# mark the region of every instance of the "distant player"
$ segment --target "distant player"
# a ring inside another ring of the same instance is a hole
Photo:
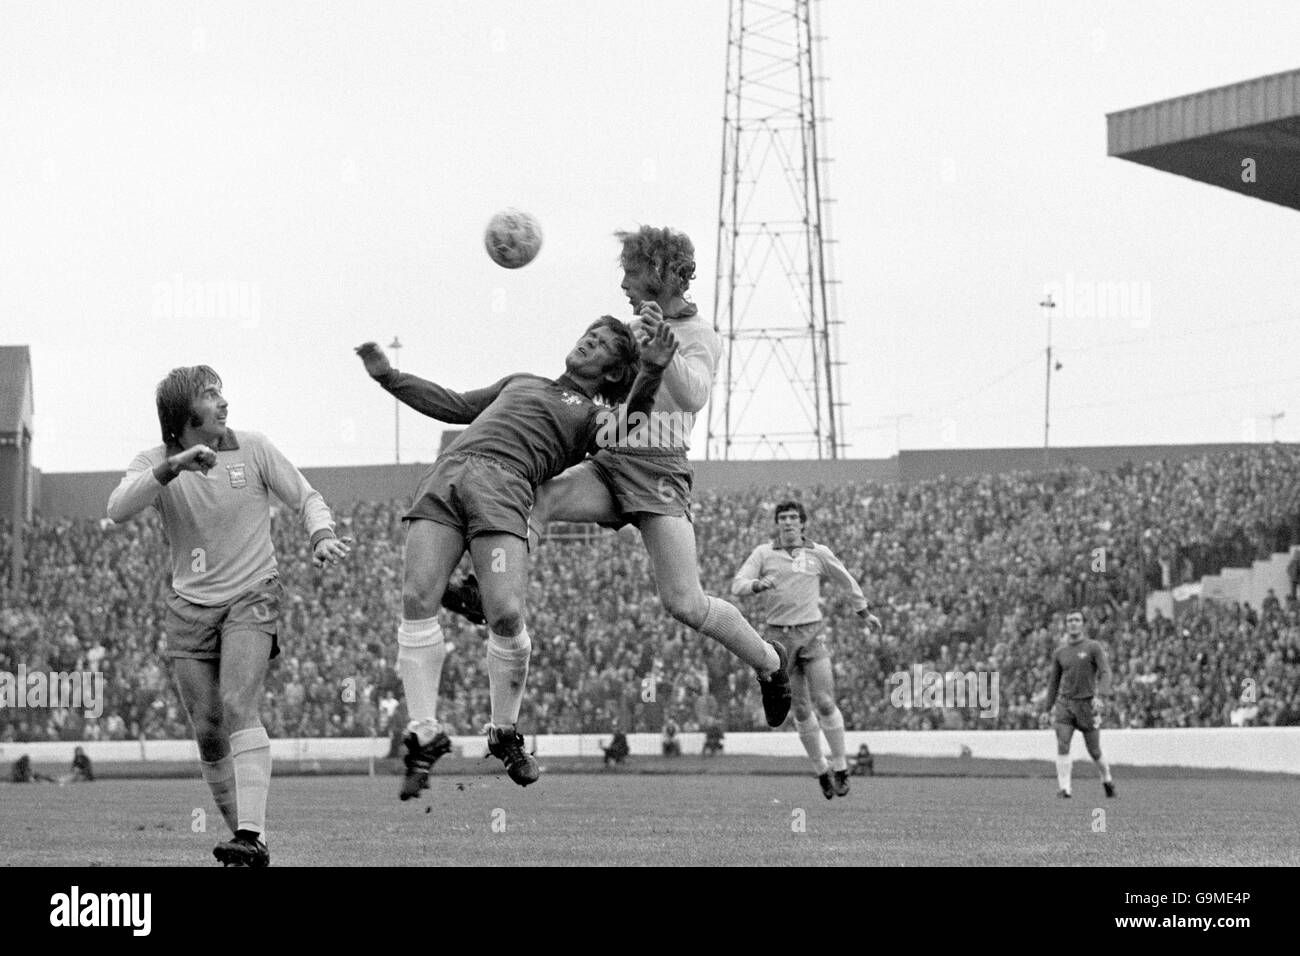
[[[1072,763],[1069,753],[1073,735],[1076,729],[1082,733],[1088,752],[1098,767],[1106,796],[1113,799],[1116,793],[1109,766],[1103,758],[1100,745],[1099,720],[1095,712],[1094,697],[1110,695],[1111,674],[1105,651],[1100,643],[1085,636],[1083,612],[1076,610],[1068,614],[1066,620],[1067,641],[1056,650],[1052,659],[1052,672],[1045,708],[1052,714],[1057,740],[1057,774],[1060,798],[1070,798]]]
[[[763,640],[731,603],[705,593],[700,583],[690,499],[694,471],[687,457],[695,417],[709,399],[722,348],[719,336],[684,296],[695,273],[694,247],[688,236],[670,228],[642,227],[636,231],[615,233],[621,244],[622,287],[637,317],[630,323],[642,342],[663,326],[671,328],[680,346],[666,370],[651,415],[649,440],[631,435],[538,488],[529,530],[539,541],[550,521],[589,522],[615,528],[631,523],[638,528],[650,559],[661,602],[672,617],[723,645],[757,672],[768,725],[779,727],[788,715],[792,695],[781,649]],[[472,587],[460,587],[448,607],[469,617],[477,607]]]
[[[783,501],[775,507],[776,539],[755,548],[734,577],[731,588],[733,595],[765,594],[765,630],[769,638],[782,647],[788,659],[796,729],[815,770],[825,799],[846,796],[850,790],[843,716],[836,704],[830,653],[823,636],[825,629],[819,603],[821,582],[826,579],[850,589],[856,613],[872,627],[881,627],[859,585],[829,548],[805,539],[807,519],[804,507],[796,501]],[[830,746],[831,760],[827,761],[820,746],[823,732]]]
[[[332,517],[322,498],[280,451],[258,432],[229,430],[221,379],[209,366],[174,368],[157,387],[156,403],[164,444],[137,455],[108,501],[108,517],[122,523],[152,506],[160,512],[172,559],[172,592],[166,602],[166,648],[183,705],[192,724],[198,744],[202,775],[234,837],[214,848],[214,856],[225,865],[260,867],[270,865],[264,825],[271,772],[270,740],[258,714],[268,662],[279,653],[278,628],[282,596],[270,531],[270,493],[274,493],[303,523],[318,566],[340,561],[350,548],[334,536]]]
[[[405,736],[406,773],[399,795],[405,801],[427,789],[431,766],[452,747],[435,716],[446,646],[436,614],[450,575],[468,548],[478,579],[484,613],[490,632],[486,650],[492,713],[488,736],[488,752],[502,760],[510,778],[523,787],[539,779],[537,761],[524,750],[524,736],[517,730],[532,643],[523,618],[528,566],[528,516],[537,486],[595,451],[612,411],[609,407],[627,400],[629,412],[649,410],[663,373],[677,346],[667,325],[640,349],[630,327],[607,315],[590,326],[565,359],[566,371],[556,380],[525,374],[511,375],[486,388],[460,393],[393,369],[381,349],[371,341],[357,348],[368,373],[396,398],[421,413],[447,423],[468,425],[422,478],[412,508],[403,518],[406,528],[402,620],[398,630],[398,661],[410,718]]]

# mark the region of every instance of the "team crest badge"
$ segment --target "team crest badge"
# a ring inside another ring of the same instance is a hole
[[[579,396],[573,394],[566,391],[562,393],[564,404],[575,405],[581,404],[582,400]]]
[[[229,476],[231,487],[236,489],[245,487],[247,483],[244,463],[237,463],[226,466]]]

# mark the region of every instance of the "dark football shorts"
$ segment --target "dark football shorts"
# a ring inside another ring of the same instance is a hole
[[[618,529],[627,524],[638,524],[642,515],[684,516],[692,520],[690,498],[693,481],[693,471],[684,453],[678,450],[643,450],[635,453],[603,448],[587,462],[576,467],[591,467],[609,489],[619,513],[617,521],[601,522],[602,526]]]
[[[764,629],[767,639],[781,644],[787,654],[790,668],[801,667],[821,659],[829,659],[830,653],[824,637],[825,632],[823,620],[811,623],[789,626],[766,625]]]
[[[493,459],[481,454],[454,454],[440,456],[421,481],[411,510],[403,517],[404,521],[421,519],[433,521],[459,530],[467,541],[484,534],[508,533],[527,540],[528,517],[533,504],[534,491],[526,479]]]
[[[1091,732],[1099,729],[1099,721],[1095,713],[1092,698],[1083,698],[1079,699],[1058,699],[1053,710],[1053,721],[1055,725],[1074,728],[1082,732]]]
[[[252,632],[269,634],[272,642],[270,659],[279,655],[278,628],[283,589],[278,576],[273,575],[228,603],[212,606],[194,604],[180,596],[173,590],[166,599],[164,653],[166,657],[205,660],[220,660],[224,640],[238,640],[237,634]]]

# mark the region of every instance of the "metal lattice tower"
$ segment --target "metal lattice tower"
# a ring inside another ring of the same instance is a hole
[[[720,388],[710,407],[707,458],[801,457],[840,458],[846,447],[839,378],[838,337],[829,218],[824,118],[819,112],[823,77],[816,72],[820,38],[814,20],[817,0],[730,0],[713,325],[723,341]]]

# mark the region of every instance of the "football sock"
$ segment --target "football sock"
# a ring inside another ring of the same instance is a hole
[[[795,720],[795,728],[809,758],[812,762],[818,775],[827,771],[828,765],[822,751],[821,740],[822,736],[821,727],[815,712],[805,721]]]
[[[436,713],[441,673],[446,654],[444,636],[436,617],[417,621],[402,620],[398,630],[398,671],[403,683],[409,718],[407,730],[416,734],[421,745],[428,744],[438,732]]]
[[[489,679],[493,725],[499,728],[510,727],[517,723],[528,673],[531,648],[531,640],[525,627],[515,638],[491,633],[487,643],[487,667]]]
[[[238,828],[238,817],[235,784],[235,770],[232,758],[229,754],[215,762],[200,761],[202,777],[209,787],[222,816],[233,834]]]
[[[1099,769],[1102,781],[1107,782],[1113,782],[1112,779],[1110,769],[1108,763],[1103,759],[1099,758],[1095,761]]]
[[[735,656],[752,667],[762,676],[768,676],[779,667],[779,659],[774,648],[759,635],[746,621],[741,613],[730,603],[707,595],[707,610],[705,618],[699,629],[701,633],[716,640]]]
[[[831,764],[833,769],[840,771],[847,769],[847,761],[845,751],[845,733],[843,716],[837,706],[832,715],[820,718],[820,726],[826,737],[831,753]]]
[[[243,729],[230,734],[231,751],[234,767],[238,813],[238,829],[262,834],[265,830],[265,818],[272,764],[269,737],[264,727],[260,726]]]
[[[1057,776],[1059,788],[1068,792],[1070,789],[1071,781],[1072,759],[1067,755],[1064,756],[1058,755],[1056,759]]]

